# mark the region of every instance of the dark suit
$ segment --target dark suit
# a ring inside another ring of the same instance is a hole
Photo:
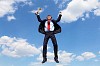
[[[45,26],[45,21],[46,23],[47,19],[41,20],[40,16],[38,15],[37,14],[37,18],[40,23],[38,30],[40,33],[45,34],[43,45],[43,58],[44,58],[48,57],[46,56],[47,52],[47,45],[49,38],[51,38],[54,48],[54,54],[56,59],[58,59],[58,54],[57,56],[58,48],[57,41],[55,35],[53,35],[61,32],[61,28],[57,23],[61,20],[61,16],[63,15],[58,15],[60,16],[56,19],[58,20],[50,20],[53,22],[54,26],[54,31],[51,31],[47,32],[44,30]]]

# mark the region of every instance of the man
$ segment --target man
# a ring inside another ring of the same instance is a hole
[[[61,20],[61,16],[62,16],[60,11],[60,13],[58,18],[57,19],[57,20],[52,19],[52,16],[50,15],[48,15],[46,19],[42,20],[41,19],[39,13],[38,12],[34,14],[38,15],[37,16],[37,18],[40,23],[38,30],[40,33],[45,34],[43,45],[43,59],[42,63],[45,63],[47,60],[47,44],[49,39],[51,38],[54,48],[54,55],[55,55],[54,59],[56,63],[59,63],[58,58],[58,48],[57,41],[55,35],[56,34],[61,32],[61,28],[57,23]]]

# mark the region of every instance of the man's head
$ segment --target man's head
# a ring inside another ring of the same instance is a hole
[[[47,17],[47,20],[51,20],[52,18],[51,14],[50,16],[49,14]]]

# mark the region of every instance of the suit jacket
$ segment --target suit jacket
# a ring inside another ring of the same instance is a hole
[[[47,20],[48,19],[41,20],[40,15],[37,15],[37,18],[40,23],[38,30],[40,33],[45,34],[46,33],[44,29],[45,27],[45,23]],[[61,28],[57,23],[61,20],[61,16],[63,15],[59,15],[59,18],[58,16],[57,20],[52,19],[51,21],[53,22],[55,28],[54,29],[53,33],[56,34],[61,32]]]

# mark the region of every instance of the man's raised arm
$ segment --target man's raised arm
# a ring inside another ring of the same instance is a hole
[[[60,12],[58,17],[56,21],[57,22],[59,22],[61,20],[62,14],[61,12]]]
[[[42,22],[43,20],[42,21],[38,12],[34,14],[36,15],[39,22]]]

